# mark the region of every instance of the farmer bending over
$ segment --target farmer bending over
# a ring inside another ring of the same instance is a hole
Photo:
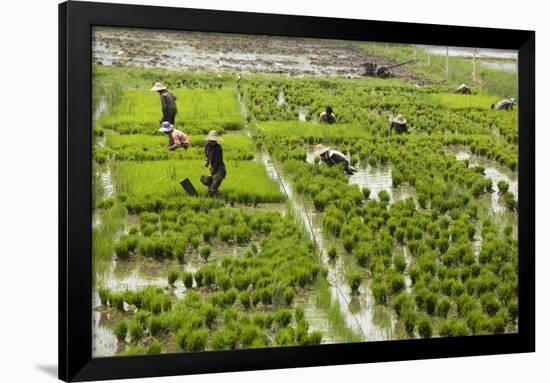
[[[163,122],[167,121],[174,126],[175,122],[175,117],[177,113],[176,98],[162,83],[156,82],[150,90],[159,92],[162,110],[162,117],[160,121]]]
[[[403,115],[399,114],[399,115],[391,120],[390,125],[390,136],[393,131],[394,131],[399,134],[406,133],[407,131],[407,122]]]
[[[354,169],[349,166],[349,161],[345,155],[339,151],[333,150],[321,144],[317,144],[314,152],[314,156],[320,156],[321,160],[326,163],[329,167],[333,167],[337,164],[342,163],[343,165],[343,169],[346,174],[351,175],[354,173]]]
[[[221,139],[215,130],[211,130],[205,139],[207,142],[205,146],[205,167],[210,167],[210,173],[212,177],[212,180],[208,187],[208,192],[209,196],[216,197],[220,195],[218,190],[222,182],[226,175],[225,165],[223,159],[223,151],[221,146],[219,143]]]
[[[491,107],[493,110],[493,108],[497,110],[512,110],[514,105],[516,104],[516,102],[515,98],[511,98],[509,99],[505,99],[500,101],[495,105],[494,103]]]
[[[455,91],[455,93],[464,94],[471,94],[471,90],[466,84],[462,83]]]
[[[334,114],[333,115],[333,110],[331,106],[328,106],[325,111],[320,113],[319,118],[319,122],[322,123],[332,124],[336,123],[336,118]]]
[[[164,121],[161,126],[159,131],[165,133],[169,138],[169,144],[168,146],[169,150],[173,151],[180,147],[186,149],[191,145],[186,134],[174,128],[172,124],[168,121]]]

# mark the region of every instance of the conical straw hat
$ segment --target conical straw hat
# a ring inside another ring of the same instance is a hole
[[[326,147],[325,146],[321,144],[317,144],[315,148],[314,155],[315,156],[319,156],[330,150],[330,148]]]
[[[149,90],[154,91],[159,91],[167,89],[161,82],[156,82],[152,88]]]
[[[219,136],[216,130],[211,130],[208,134],[205,139],[207,141],[222,141],[222,140]]]
[[[400,114],[399,115],[392,119],[392,122],[399,124],[406,124],[407,121],[406,120],[403,116],[404,115]]]

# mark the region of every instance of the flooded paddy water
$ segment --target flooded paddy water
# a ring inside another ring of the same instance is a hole
[[[291,45],[286,37],[249,36],[173,31],[147,31],[123,28],[101,28],[94,29],[92,46],[95,65],[123,67],[161,68],[178,71],[209,71],[213,72],[283,74],[296,77],[321,76],[359,77],[363,70],[362,63],[377,60],[381,57],[370,56],[356,44],[332,40],[294,39]],[[365,341],[374,341],[405,338],[403,323],[397,321],[393,309],[376,304],[371,289],[372,278],[368,271],[361,269],[363,281],[356,296],[352,294],[347,279],[349,269],[357,268],[355,259],[345,251],[339,241],[324,234],[321,214],[316,211],[310,199],[296,193],[289,180],[280,170],[282,166],[264,152],[256,153],[255,161],[263,164],[269,177],[277,183],[287,199],[284,203],[230,204],[236,208],[254,211],[276,211],[284,215],[292,215],[314,243],[320,261],[328,270],[328,287],[324,289],[348,328]],[[116,292],[140,289],[146,286],[157,286],[170,295],[174,302],[185,297],[188,291],[179,278],[172,287],[168,285],[167,274],[169,269],[194,272],[207,264],[194,253],[186,254],[183,265],[175,261],[158,261],[132,255],[129,260],[119,260],[114,253],[96,277],[102,285]],[[503,167],[496,162],[472,155],[467,148],[449,148],[458,160],[469,160],[469,166],[483,166],[487,177],[491,179],[494,192],[480,198],[480,205],[488,214],[511,223],[517,232],[517,216],[506,209],[497,190],[498,181],[506,181],[517,200],[518,190],[517,173]],[[348,184],[370,190],[370,198],[378,200],[378,192],[387,191],[390,197],[390,203],[412,198],[418,208],[416,188],[406,185],[392,186],[392,164],[372,166],[366,163],[356,163],[357,172],[348,178]],[[346,341],[341,333],[335,329],[334,320],[327,308],[320,304],[319,293],[323,287],[308,286],[296,291],[294,303],[303,307],[310,330],[322,332],[322,343],[336,343]],[[112,328],[118,317],[100,305],[99,294],[93,291],[93,356],[114,355],[124,350],[113,334]],[[303,121],[317,117],[317,110],[289,105],[292,96],[281,91],[272,95],[277,105],[293,111],[292,119]],[[116,197],[117,192],[110,165],[108,161],[96,169],[103,197]],[[217,263],[228,257],[238,257],[246,251],[246,246],[214,246],[208,263]],[[225,134],[239,134],[249,138],[253,136],[248,121],[254,122],[257,117],[251,112],[250,120],[244,100],[242,82],[235,89],[246,129]],[[407,294],[413,292],[409,268],[415,262],[407,246],[400,246],[394,249],[403,255],[407,266],[403,275]],[[481,65],[508,66],[513,62],[507,58],[489,56],[480,61]],[[477,256],[482,245],[481,225],[478,221],[472,243]],[[94,109],[94,121],[108,110],[107,102],[101,99]],[[173,341],[163,338],[163,352],[182,351]],[[103,209],[94,209],[92,226],[97,229],[102,223]],[[327,249],[337,247],[339,256],[333,261],[329,260]],[[306,161],[314,164],[313,147],[306,147]],[[105,137],[98,137],[96,143],[97,147],[105,147]],[[129,232],[127,227],[114,235]],[[128,228],[133,217],[129,216],[126,223]],[[125,303],[124,310],[134,310]],[[209,295],[209,290],[202,290],[201,294]],[[253,241],[261,248],[260,241]]]
[[[259,156],[266,168],[270,177],[279,183],[282,191],[288,196],[293,213],[317,246],[321,260],[328,268],[328,277],[330,291],[333,302],[338,302],[339,306],[348,326],[362,336],[364,340],[370,341],[391,339],[393,325],[390,312],[381,306],[375,305],[373,296],[368,283],[361,285],[358,296],[353,296],[346,280],[346,263],[341,256],[336,262],[329,262],[328,249],[332,243],[324,234],[322,226],[322,216],[316,212],[311,202],[294,192],[292,185],[278,169],[279,167],[275,164],[267,153],[263,153]],[[317,317],[316,311],[309,307],[310,313]]]
[[[518,200],[518,176],[517,171],[513,171],[502,165],[496,161],[472,154],[467,147],[458,146],[454,146],[447,149],[449,152],[455,155],[456,159],[460,161],[468,160],[469,167],[479,166],[484,168],[484,175],[492,180],[492,184],[493,193],[492,193],[484,199],[489,199],[491,208],[494,213],[506,213],[507,211],[506,207],[500,197],[498,190],[498,181],[505,181],[509,186],[509,190]]]
[[[392,164],[372,166],[363,162],[353,165],[358,171],[349,177],[348,182],[351,185],[357,185],[361,190],[366,188],[370,190],[370,197],[379,201],[378,193],[383,190],[387,191],[390,196],[390,205],[394,202],[411,198],[417,203],[417,199],[416,190],[412,187],[408,185],[400,185],[394,188],[392,181]],[[306,146],[306,161],[311,164],[315,163],[314,150],[313,146]],[[347,157],[351,158],[348,152]]]

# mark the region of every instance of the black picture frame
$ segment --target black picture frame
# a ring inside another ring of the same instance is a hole
[[[535,348],[535,66],[535,31],[451,26],[283,15],[70,1],[59,5],[59,378],[66,381],[79,381],[282,368],[498,354],[533,352]],[[313,347],[290,347],[249,350],[168,354],[145,356],[92,358],[92,298],[91,217],[92,211],[91,162],[91,30],[94,25],[161,29],[271,35],[458,46],[468,46],[518,50],[519,97],[521,101],[519,112],[519,306],[518,333],[512,334],[322,345]]]

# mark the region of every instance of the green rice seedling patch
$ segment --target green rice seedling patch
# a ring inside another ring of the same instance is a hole
[[[270,212],[256,214],[229,208],[220,208],[194,216],[182,211],[175,217],[168,213],[157,218],[152,214],[142,214],[144,219],[149,222],[159,218],[182,223],[182,231],[192,236],[191,228],[199,232],[201,225],[186,220],[206,219],[215,226],[223,227],[225,223],[232,223],[237,227],[244,224],[266,233],[260,248],[254,245],[240,257],[226,257],[215,262],[210,261],[193,273],[186,272],[182,277],[189,289],[182,300],[176,300],[161,289],[150,286],[140,290],[119,292],[102,289],[103,299],[110,310],[125,317],[114,326],[125,326],[133,345],[144,346],[154,338],[163,339],[163,345],[167,337],[179,346],[180,350],[187,351],[260,347],[268,347],[282,342],[284,331],[284,345],[314,345],[322,342],[322,335],[318,332],[308,330],[309,326],[301,310],[293,310],[293,296],[322,278],[321,268],[313,252],[313,246],[304,237],[301,229],[290,216],[284,217],[277,213]],[[126,304],[146,313],[138,315],[125,310]],[[139,352],[125,346],[121,352]],[[205,245],[198,245],[199,253]],[[181,229],[173,228],[177,234]]]
[[[188,149],[179,148],[173,152],[168,149],[168,137],[159,132],[157,136],[139,134],[123,135],[113,134],[106,137],[108,152],[115,161],[131,160],[140,161],[165,160],[172,159],[204,159],[205,155],[204,151],[205,139],[205,135],[192,135],[188,137],[191,145]],[[224,159],[229,160],[252,160],[254,157],[254,145],[248,137],[239,134],[223,135],[223,145]]]
[[[178,113],[176,117],[176,127],[193,134],[206,133],[210,130],[238,130],[244,128],[244,123],[236,96],[234,91],[227,89],[213,90],[191,89],[174,89],[173,93],[177,97]],[[118,104],[110,113],[101,117],[98,121],[98,126],[102,129],[110,129],[122,134],[158,134],[159,120],[162,116],[161,106],[158,94],[148,91],[127,91]]]
[[[162,198],[183,196],[185,193],[179,183],[187,177],[193,182],[200,195],[207,195],[207,189],[199,181],[201,175],[208,174],[207,170],[204,166],[204,161],[194,160],[161,160],[163,161],[145,162],[124,161],[115,163],[114,174],[119,190],[135,196],[144,196],[148,195],[157,196]],[[284,198],[275,182],[269,178],[265,169],[262,164],[250,161],[226,161],[227,175],[220,188],[220,192],[224,195],[224,199],[231,202],[255,203],[262,202],[282,202]]]
[[[490,108],[491,105],[499,101],[498,97],[482,94],[470,94],[438,93],[428,93],[426,96],[430,102],[452,110],[459,109],[476,109],[486,111]]]

